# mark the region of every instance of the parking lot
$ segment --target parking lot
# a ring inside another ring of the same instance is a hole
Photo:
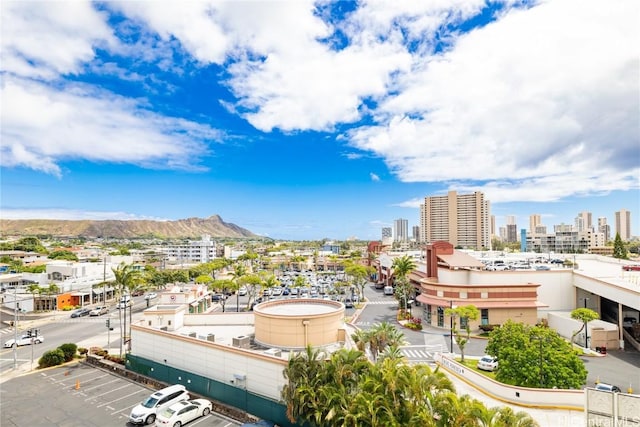
[[[12,379],[2,384],[0,404],[0,425],[7,427],[39,426],[80,427],[132,426],[128,422],[128,417],[132,408],[151,394],[154,390],[111,373],[80,363],[71,366],[59,367],[37,372]],[[216,414],[193,420],[188,426],[209,427],[229,427],[242,425],[241,423]]]

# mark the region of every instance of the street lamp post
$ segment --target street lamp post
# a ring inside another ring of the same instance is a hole
[[[453,352],[453,315],[454,314],[450,313],[450,348],[452,354]],[[453,309],[453,301],[450,301],[450,309]]]
[[[585,349],[588,348],[588,332],[587,327],[587,323],[586,319],[584,323],[585,337]],[[587,308],[587,301],[590,299],[588,298],[584,298],[584,308]]]

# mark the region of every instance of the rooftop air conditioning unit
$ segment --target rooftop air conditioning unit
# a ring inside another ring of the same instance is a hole
[[[211,334],[211,333],[206,336],[206,340],[211,342],[215,342],[215,334]]]
[[[264,354],[276,357],[281,357],[282,352],[281,349],[273,348],[264,351]]]
[[[189,332],[188,336],[194,338],[196,338],[197,334],[196,332]]]
[[[232,340],[232,345],[235,347],[246,349],[250,348],[250,337],[248,336],[237,336],[239,337],[234,337]]]

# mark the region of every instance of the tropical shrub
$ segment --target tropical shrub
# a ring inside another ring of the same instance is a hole
[[[47,351],[44,353],[38,361],[38,368],[44,368],[52,366],[56,366],[62,364],[65,360],[65,355],[63,351],[59,348],[53,350]]]

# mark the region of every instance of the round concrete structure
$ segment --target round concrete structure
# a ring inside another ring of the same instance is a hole
[[[294,350],[303,349],[308,345],[315,347],[322,347],[345,341],[344,316],[345,307],[342,303],[328,300],[314,299],[289,299],[287,300],[273,300],[260,303],[254,307],[255,323],[255,341],[260,344],[269,347]]]

